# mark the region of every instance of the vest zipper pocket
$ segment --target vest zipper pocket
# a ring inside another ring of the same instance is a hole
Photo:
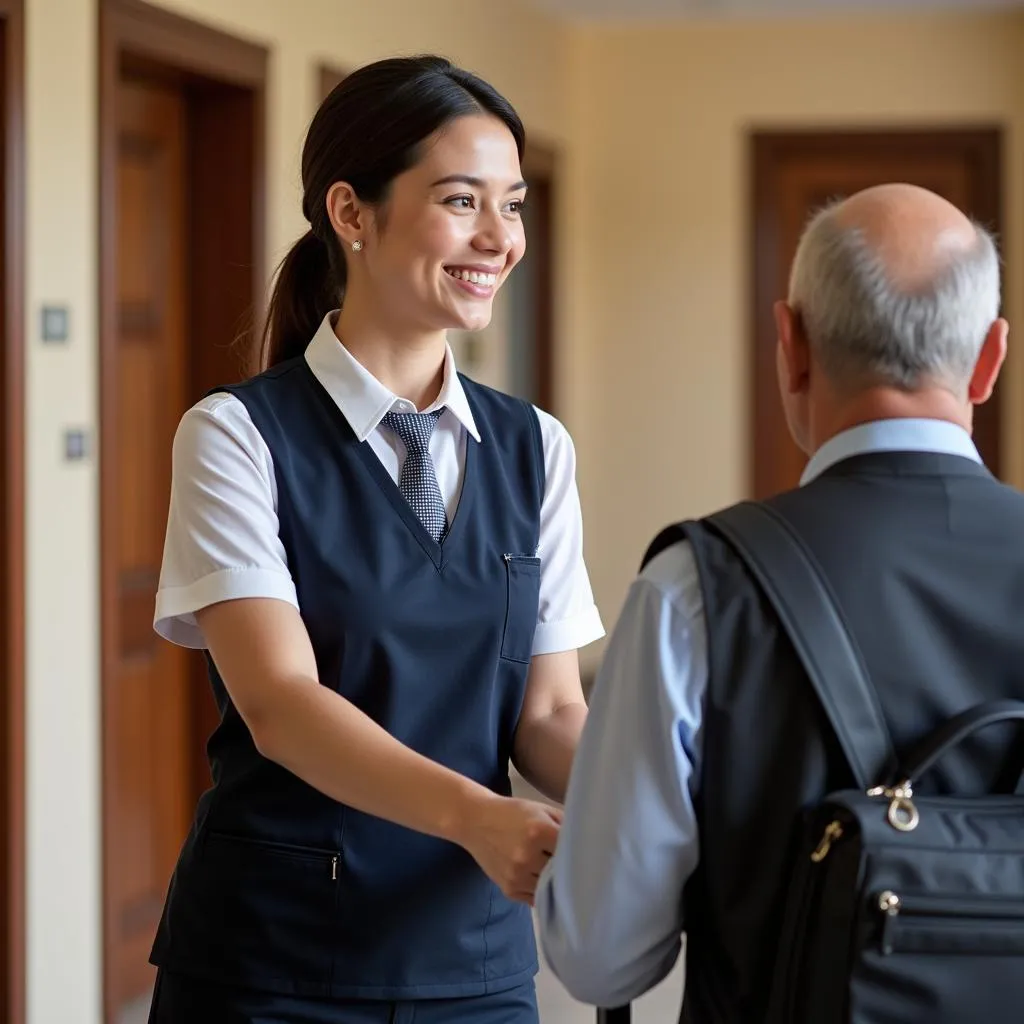
[[[882,915],[881,952],[886,956],[896,953],[985,955],[989,956],[1010,955],[1024,956],[1024,900],[985,895],[943,896],[898,893],[892,890],[884,890],[876,896],[877,911]]]
[[[329,872],[330,881],[335,884],[338,880],[339,864],[342,856],[340,852],[324,848],[310,847],[219,832],[210,832],[207,838],[223,845],[235,845],[240,848],[247,848],[271,856],[283,857],[299,861],[323,864]]]

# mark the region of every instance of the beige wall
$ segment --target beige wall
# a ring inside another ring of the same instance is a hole
[[[95,20],[90,3],[79,0],[28,0],[26,5],[27,267],[27,695],[27,847],[28,1013],[32,1024],[77,1020],[94,1024],[99,1003],[99,753],[96,462],[65,465],[59,460],[64,426],[96,424],[96,240]],[[43,302],[66,302],[70,308],[70,345],[43,347],[39,342],[38,309]]]
[[[65,424],[96,426],[96,249],[96,0],[27,0],[28,272],[28,787],[29,1021],[33,1024],[93,1024],[100,1019],[99,677],[98,672],[97,461],[69,466],[60,461],[60,437]],[[164,5],[272,48],[268,120],[269,247],[273,264],[300,229],[298,156],[305,127],[315,107],[316,63],[326,58],[348,68],[393,53],[439,50],[480,71],[513,97],[530,128],[554,143],[563,144],[567,122],[567,32],[546,18],[507,4],[474,5],[461,0],[373,0],[169,0]],[[46,301],[69,303],[74,337],[70,346],[42,348],[36,330],[39,304]]]
[[[613,621],[646,543],[668,520],[705,512],[744,496],[746,484],[749,223],[745,133],[748,127],[995,121],[1006,126],[1005,252],[1010,262],[1009,314],[1024,317],[1024,15],[991,16],[863,17],[592,28],[574,38],[573,91],[578,167],[571,186],[579,223],[574,225],[574,330],[586,355],[576,366],[581,397],[576,431],[591,570],[605,621]],[[1014,482],[1024,484],[1022,361],[1014,363],[1006,441]]]
[[[673,517],[705,511],[742,494],[745,440],[746,256],[744,128],[750,122],[786,124],[999,119],[1008,125],[1008,251],[1013,272],[1010,312],[1020,309],[1024,242],[1021,232],[1024,19],[1019,16],[680,26],[569,32],[523,7],[449,0],[167,0],[165,5],[272,47],[268,229],[273,261],[299,229],[297,154],[315,99],[314,64],[323,57],[349,67],[390,53],[440,49],[483,72],[514,99],[531,128],[563,147],[566,175],[559,211],[564,240],[559,256],[559,407],[577,441],[592,574],[605,619],[611,626],[643,546],[655,529]],[[71,467],[59,460],[61,430],[68,424],[96,426],[96,0],[28,0],[28,564],[29,996],[31,1024],[96,1024],[100,1006],[97,468],[95,460]],[[74,339],[68,347],[43,349],[36,334],[38,307],[44,300],[70,303]],[[1021,400],[1008,435],[1018,483],[1024,481]]]

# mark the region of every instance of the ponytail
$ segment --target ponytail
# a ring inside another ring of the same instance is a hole
[[[259,371],[265,370],[303,353],[328,312],[339,307],[344,287],[345,267],[337,241],[332,232],[331,245],[325,243],[309,229],[291,248],[279,267],[269,304],[259,352]]]

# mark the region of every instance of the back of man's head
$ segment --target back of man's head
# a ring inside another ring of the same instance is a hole
[[[1000,313],[1000,263],[992,236],[936,195],[911,186],[882,186],[825,209],[811,221],[799,245],[791,273],[790,304],[800,311],[808,339],[820,364],[837,384],[879,383],[911,391],[928,383],[943,385],[960,394],[965,391],[989,328]]]
[[[967,408],[986,388],[977,388],[979,359],[1000,313],[1000,261],[992,236],[941,197],[918,187],[896,184],[870,188],[819,212],[810,222],[801,238],[791,271],[789,301],[794,332],[808,345],[812,362],[826,376],[832,394],[845,397],[874,389],[909,395],[940,389]],[[794,390],[793,360],[789,358],[789,391]],[[994,383],[1000,357],[990,378]],[[1005,348],[1005,331],[998,342]]]

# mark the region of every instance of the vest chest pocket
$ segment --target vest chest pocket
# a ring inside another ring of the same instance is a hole
[[[506,566],[507,586],[506,616],[501,649],[501,658],[508,660],[527,664],[531,659],[538,614],[541,571],[541,561],[539,557],[505,553],[503,557]]]

